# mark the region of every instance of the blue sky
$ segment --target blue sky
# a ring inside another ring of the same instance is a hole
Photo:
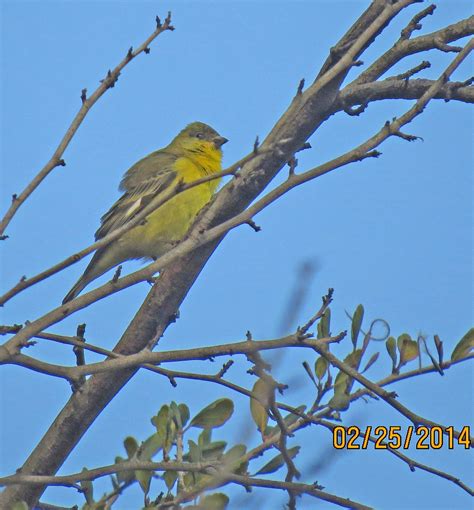
[[[118,82],[92,110],[63,157],[68,165],[53,172],[20,210],[8,229],[9,239],[2,246],[2,292],[24,275],[32,275],[91,243],[101,216],[118,197],[117,185],[124,171],[142,156],[165,145],[186,124],[197,119],[209,123],[230,140],[225,147],[224,163],[229,165],[249,151],[257,134],[263,138],[289,103],[301,78],[311,81],[332,47],[367,5],[364,1],[187,1],[167,2],[22,2],[2,1],[2,102],[1,171],[2,211],[7,208],[12,193],[20,191],[50,156],[78,107],[81,88],[92,91],[107,71],[154,29],[154,16],[172,10],[176,32],[161,35],[147,56],[140,56],[126,68]],[[395,334],[440,334],[448,354],[472,323],[472,114],[467,104],[436,101],[404,131],[423,137],[424,142],[409,143],[397,138],[381,146],[382,156],[337,171],[291,192],[256,218],[263,231],[240,228],[230,233],[210,260],[182,306],[180,320],[168,330],[160,345],[164,350],[240,340],[249,329],[257,339],[276,336],[300,264],[312,260],[319,268],[297,322],[303,323],[318,306],[328,287],[334,287],[333,332],[349,327],[344,314],[363,302],[368,318],[386,318]],[[380,508],[467,508],[469,497],[454,485],[420,472],[411,473],[405,464],[380,451],[328,454],[331,434],[311,428],[292,441],[306,447],[298,462],[302,469],[327,454],[329,464],[315,476],[328,491]],[[180,382],[176,390],[155,374],[140,372],[96,421],[60,471],[64,474],[112,462],[127,434],[142,439],[154,431],[148,420],[164,402],[186,401],[194,413],[217,397],[234,396],[213,385]],[[9,474],[18,468],[71,394],[68,384],[9,365],[0,371],[1,411],[1,473]],[[472,368],[464,363],[447,372],[444,378],[432,375],[400,383],[396,388],[402,403],[423,416],[457,428],[472,423]],[[385,121],[408,110],[410,102],[392,101],[371,105],[360,118],[336,114],[310,140],[313,148],[299,155],[299,169],[307,169],[345,152],[378,130]],[[79,312],[54,328],[55,332],[73,335],[78,324],[86,321],[88,341],[111,349],[149,290],[144,283]],[[2,323],[30,321],[56,306],[86,265],[84,261],[16,297],[2,311]],[[300,361],[315,362],[310,353],[292,353],[275,363],[275,373],[281,382],[296,382],[285,397],[295,405],[310,400]],[[413,452],[409,454],[472,483],[472,460],[465,451]],[[409,425],[382,402],[357,403],[345,416],[345,423]],[[423,21],[427,33],[470,15],[470,2],[442,0],[435,14]],[[362,58],[366,64],[394,42],[401,29],[420,6],[413,7],[396,21]],[[427,58],[433,66],[422,75],[434,79],[454,55],[432,52],[407,59],[391,73],[403,72]],[[40,342],[30,354],[59,363],[75,363],[70,348]],[[250,420],[246,400],[235,396],[238,412],[233,423],[218,433],[237,442],[240,430]],[[49,489],[43,500],[65,505],[82,502],[72,490]],[[369,374],[375,380],[391,370],[382,343],[380,362]],[[238,362],[228,377],[250,388],[253,382]],[[119,508],[136,508],[140,490],[132,489]],[[472,74],[472,61],[462,66],[453,79],[465,79]],[[216,371],[217,365],[187,365],[187,369]],[[274,494],[271,508],[285,500],[284,494]],[[313,501],[303,497],[302,508],[313,508]],[[350,347],[344,344],[334,352],[344,355]],[[123,271],[139,267],[130,262]],[[248,442],[257,444],[256,431]]]

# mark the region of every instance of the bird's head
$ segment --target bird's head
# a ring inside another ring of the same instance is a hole
[[[185,127],[175,138],[170,145],[177,146],[187,151],[196,152],[205,152],[220,151],[223,144],[225,144],[228,140],[220,135],[219,133],[207,124],[200,122],[194,122]]]

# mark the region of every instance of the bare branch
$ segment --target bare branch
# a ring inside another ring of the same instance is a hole
[[[65,151],[82,122],[89,111],[98,100],[108,89],[113,87],[124,67],[133,59],[141,53],[145,51],[149,44],[163,32],[175,30],[171,24],[171,14],[169,13],[164,23],[157,27],[154,31],[135,51],[129,52],[124,58],[113,70],[109,71],[99,86],[89,98],[86,98],[86,89],[82,90],[81,95],[82,105],[66,132],[51,158],[36,176],[32,180],[19,195],[16,195],[10,207],[3,218],[0,222],[0,236],[4,233],[6,228],[19,208],[52,170],[58,166],[62,166],[66,165],[62,157]]]
[[[22,484],[27,485],[41,485],[45,484],[53,486],[57,486],[76,487],[79,481],[91,481],[108,475],[139,470],[152,471],[176,471],[199,472],[205,472],[211,468],[215,470],[217,466],[216,462],[201,462],[197,463],[185,462],[160,462],[142,461],[133,459],[102,467],[83,471],[68,475],[57,476],[35,475],[24,475],[20,473],[4,477],[0,477],[0,486],[5,486]]]
[[[385,80],[376,82],[347,87],[342,90],[332,113],[339,111],[345,111],[349,107],[360,104],[389,99],[411,99],[415,100],[419,98],[434,84],[434,80],[422,79],[415,79],[401,82],[390,78]],[[442,86],[433,97],[433,99],[455,100],[470,103],[474,103],[474,87],[470,86],[472,81],[467,80],[464,82],[449,82]]]
[[[380,57],[365,71],[347,87],[373,82],[381,76],[402,59],[410,55],[437,48],[445,43],[454,41],[474,34],[474,16],[458,22],[432,33],[412,39],[400,40],[391,48]]]

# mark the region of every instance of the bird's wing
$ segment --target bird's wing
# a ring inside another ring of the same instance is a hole
[[[96,240],[100,239],[106,236],[107,234],[125,224],[147,205],[156,195],[162,192],[169,187],[176,177],[177,173],[172,167],[178,156],[161,151],[158,151],[142,159],[129,169],[122,180],[120,188],[125,192],[101,218],[101,225],[94,236]]]

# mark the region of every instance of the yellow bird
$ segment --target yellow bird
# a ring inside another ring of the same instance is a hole
[[[221,146],[228,141],[207,124],[195,122],[190,124],[177,135],[168,146],[150,154],[133,165],[125,174],[120,184],[120,190],[125,192],[101,219],[101,225],[95,235],[95,239],[99,240],[115,229],[123,225],[138,213],[156,196],[180,181],[192,182],[198,179],[221,171],[222,150]],[[97,250],[82,276],[64,298],[63,303],[73,300],[89,283],[120,263],[132,259],[156,259],[173,247],[175,243],[184,237],[198,213],[211,199],[220,181],[219,177],[178,194],[149,215],[144,223],[132,228],[110,244]]]

